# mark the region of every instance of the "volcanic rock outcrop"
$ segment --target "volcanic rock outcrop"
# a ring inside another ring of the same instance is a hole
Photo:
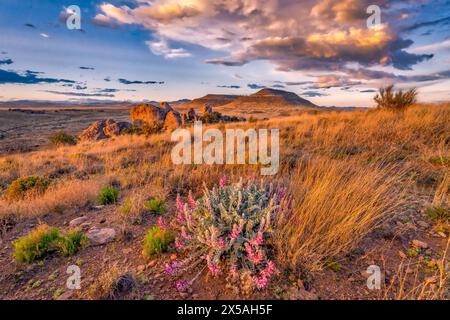
[[[81,141],[95,141],[105,139],[122,134],[124,130],[125,130],[131,127],[131,124],[127,122],[117,122],[112,119],[104,119],[95,122],[80,134],[79,139]]]

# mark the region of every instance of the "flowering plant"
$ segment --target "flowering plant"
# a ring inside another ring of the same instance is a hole
[[[176,201],[177,215],[172,223],[172,227],[179,232],[174,243],[178,251],[189,252],[188,260],[181,262],[176,262],[166,266],[166,272],[173,274],[178,271],[187,269],[202,263],[211,276],[225,274],[228,280],[238,283],[243,274],[251,276],[253,288],[261,289],[266,288],[271,279],[277,272],[276,264],[270,259],[272,254],[268,244],[271,239],[274,218],[278,214],[288,214],[291,209],[291,197],[287,195],[285,188],[251,180],[244,183],[242,179],[237,183],[227,185],[227,180],[224,176],[220,181],[219,186],[209,190],[205,187],[203,198],[195,201],[190,191],[185,203],[179,195]]]

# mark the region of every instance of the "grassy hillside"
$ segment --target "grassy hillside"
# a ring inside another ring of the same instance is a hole
[[[417,105],[400,114],[384,111],[325,112],[318,114],[307,114],[254,123],[219,125],[219,129],[235,127],[280,128],[280,170],[277,176],[266,180],[284,185],[293,198],[293,216],[278,216],[273,226],[274,230],[270,245],[273,250],[273,258],[280,272],[269,288],[253,292],[253,297],[287,298],[292,296],[292,288],[322,298],[436,298],[445,296],[447,264],[448,229],[450,144],[450,104],[434,105]],[[162,279],[161,270],[173,251],[161,257],[149,268],[141,254],[143,236],[148,228],[157,222],[155,214],[141,216],[146,199],[163,199],[167,208],[165,216],[174,217],[176,210],[175,196],[187,197],[190,190],[195,198],[201,197],[204,186],[211,189],[225,174],[231,182],[260,174],[259,166],[239,165],[209,166],[205,165],[177,166],[172,164],[170,154],[173,144],[168,133],[145,138],[141,136],[123,136],[110,140],[18,155],[0,157],[0,213],[4,248],[0,262],[8,265],[0,278],[0,291],[4,297],[25,296],[50,297],[50,292],[22,291],[30,278],[46,278],[55,268],[64,271],[66,264],[63,258],[55,257],[41,271],[25,272],[23,279],[12,284],[7,276],[17,273],[23,267],[12,264],[12,240],[27,233],[39,221],[65,229],[70,219],[85,215],[98,222],[100,213],[108,225],[120,231],[119,241],[107,245],[105,249],[91,248],[80,256],[86,255],[89,286],[99,286],[97,276],[106,267],[117,266],[120,274],[131,272],[152,279]],[[35,175],[49,181],[46,191],[26,193],[23,198],[6,199],[7,190],[16,179]],[[237,297],[236,293],[225,290],[223,281],[200,275],[197,282],[210,284],[212,293],[204,290],[200,284],[187,297],[194,298]],[[373,263],[384,264],[386,281],[381,292],[371,292],[365,286],[365,277],[360,273]],[[150,294],[158,298],[179,297],[169,286],[147,286],[142,277],[136,299]],[[118,203],[95,209],[100,188],[111,184],[120,191]],[[427,243],[427,248],[414,255],[412,241],[417,239]],[[447,217],[434,219],[430,212],[441,208]],[[80,291],[80,298],[93,297],[88,289]],[[435,261],[435,268],[429,267],[429,261]],[[65,283],[62,275],[58,281]],[[133,224],[136,218],[141,224]]]

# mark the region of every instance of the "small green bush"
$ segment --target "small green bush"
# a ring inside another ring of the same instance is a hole
[[[48,138],[51,143],[56,146],[69,145],[76,145],[77,141],[75,137],[71,135],[70,135],[63,131],[60,131],[53,134]]]
[[[450,210],[449,208],[437,207],[433,207],[426,210],[426,214],[434,221],[439,222],[449,222],[450,220]]]
[[[145,206],[149,213],[160,215],[164,214],[166,211],[165,201],[162,199],[157,198],[150,200],[145,203]]]
[[[144,239],[143,248],[143,256],[150,258],[161,253],[166,252],[170,244],[174,242],[175,238],[174,234],[171,230],[163,229],[158,226],[153,226],[147,233]]]
[[[71,256],[77,253],[81,247],[87,244],[88,241],[86,236],[82,233],[78,231],[70,231],[64,234],[61,234],[58,228],[52,227],[44,224],[39,226],[28,234],[13,241],[14,251],[13,255],[17,262],[22,263],[30,263],[45,256],[50,252],[57,251],[65,256]]]
[[[28,194],[40,194],[44,193],[50,184],[49,180],[45,178],[37,176],[31,176],[27,177],[22,177],[17,179],[10,184],[5,193],[6,200],[11,201],[20,200],[24,198]]]
[[[39,226],[34,230],[27,235],[22,237],[13,242],[14,250],[13,255],[17,262],[24,263],[22,262],[30,263],[37,259],[41,258],[45,255],[50,251],[55,249],[54,244],[59,238],[59,229],[50,227],[44,224]]]
[[[70,231],[63,236],[58,239],[57,244],[58,250],[65,256],[72,256],[78,252],[80,248],[86,245],[88,241],[87,237],[81,232],[77,231]]]
[[[110,186],[106,186],[108,187],[104,187],[100,190],[98,198],[98,202],[102,205],[115,204],[118,200],[119,195],[119,191],[117,188]]]
[[[377,108],[395,111],[403,111],[412,105],[416,103],[418,94],[416,88],[411,89],[407,91],[399,90],[395,92],[394,84],[386,87],[379,89],[379,93],[376,95],[374,99],[377,104]]]

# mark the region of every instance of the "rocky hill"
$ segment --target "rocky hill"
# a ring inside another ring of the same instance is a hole
[[[313,108],[318,108],[318,106],[307,100],[300,97],[294,93],[285,91],[266,88],[259,91],[249,96],[243,96],[238,98],[226,105],[224,105],[224,108],[232,108],[237,107],[241,108],[270,107],[291,106]]]

